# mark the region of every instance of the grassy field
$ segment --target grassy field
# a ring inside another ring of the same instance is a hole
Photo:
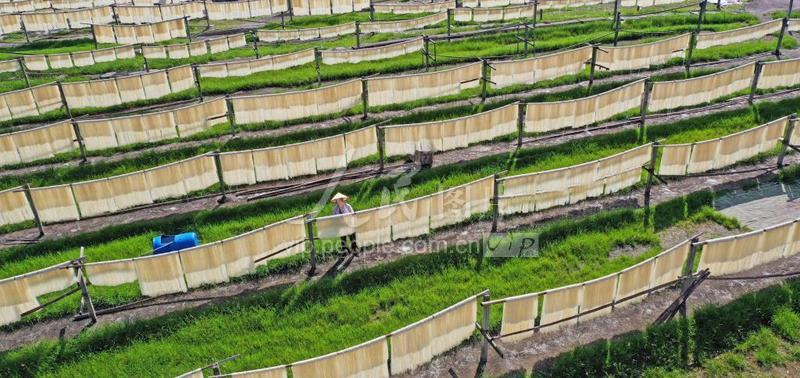
[[[341,349],[401,327],[488,287],[496,298],[541,290],[590,279],[624,268],[653,255],[662,249],[657,235],[641,226],[641,212],[628,209],[602,213],[588,218],[566,220],[544,225],[524,233],[536,232],[540,239],[540,252],[537,258],[506,260],[480,258],[478,245],[435,253],[405,257],[396,262],[318,282],[268,290],[201,309],[183,311],[147,321],[107,326],[62,342],[42,342],[0,355],[0,371],[4,376],[25,375],[47,375],[60,376],[81,375],[104,376],[110,373],[128,376],[174,375],[204,364],[212,359],[239,353],[241,357],[225,365],[225,372],[269,366],[319,355]],[[636,256],[610,257],[611,252],[621,247],[637,247],[645,252]],[[499,312],[492,314],[492,324],[496,327],[500,321]],[[141,363],[146,355],[148,363]]]
[[[224,239],[288,217],[312,211],[322,192],[314,192],[287,198],[266,200],[229,209],[220,209],[113,227],[71,238],[42,242],[35,245],[15,248],[0,251],[0,278],[13,276],[45,267],[77,257],[81,246],[86,247],[86,255],[89,261],[102,261],[146,255],[149,251],[150,239],[154,236],[191,230],[199,233],[204,243]],[[386,200],[385,191],[389,190],[391,202],[422,196],[507,169],[512,174],[538,171],[577,164],[613,154],[638,145],[638,135],[634,130],[577,140],[553,146],[523,149],[510,156],[506,154],[487,156],[476,160],[423,171],[411,177],[373,179],[362,183],[340,186],[337,190],[351,194],[353,206],[359,210],[380,205]],[[747,109],[691,119],[650,128],[647,137],[651,140],[660,140],[665,143],[681,143],[709,139],[730,134],[788,114],[800,107],[800,98],[773,104],[760,104],[757,111]],[[131,301],[141,296],[137,285],[126,285],[113,288],[90,288],[99,308]],[[298,256],[259,268],[258,276],[297,268],[307,261],[307,256]],[[72,310],[77,297],[37,314],[28,320],[56,316]],[[325,255],[333,250],[321,249]],[[330,209],[322,209],[322,214],[327,214]]]

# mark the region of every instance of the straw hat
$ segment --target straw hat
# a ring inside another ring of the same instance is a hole
[[[339,192],[338,192],[332,197],[331,202],[335,202],[336,200],[341,199],[346,201],[350,198],[348,196],[343,194]]]

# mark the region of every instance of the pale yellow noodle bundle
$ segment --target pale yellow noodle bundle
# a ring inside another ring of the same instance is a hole
[[[584,313],[601,307],[613,303],[616,291],[618,280],[618,274],[613,274],[603,277],[588,281],[583,283],[583,287],[579,321],[586,321],[610,313],[612,309],[611,306],[584,315]]]
[[[544,294],[540,324],[544,326],[540,332],[550,332],[565,326],[577,324],[577,319],[565,321],[549,326],[546,325],[548,324],[577,315],[578,315],[582,297],[582,285],[572,285],[548,291]]]
[[[33,220],[33,215],[30,206],[24,193],[21,187],[17,187],[1,191],[0,192],[0,225],[4,225],[20,223],[29,220]]]
[[[655,259],[651,258],[624,270],[619,275],[619,282],[616,295],[616,301],[620,301],[628,297],[650,289],[654,277]],[[621,307],[642,301],[647,295],[641,295],[623,302],[619,302],[616,306]]]
[[[133,259],[120,260],[92,263],[85,265],[87,275],[89,280],[93,286],[117,286],[123,284],[135,282],[137,279],[136,270],[134,264]]]
[[[795,59],[781,60],[763,63],[762,71],[757,84],[759,89],[768,89],[794,86],[800,84],[800,58]]]
[[[398,203],[393,205],[394,209],[392,216],[392,238],[395,240],[428,234],[430,231],[429,221],[430,215],[431,197],[428,196]]]
[[[46,223],[73,220],[79,219],[78,210],[70,185],[58,185],[49,187],[35,188],[31,189],[31,196],[36,207],[41,220]]]
[[[104,179],[95,180],[72,184],[72,189],[80,210],[81,218],[90,217],[106,213],[112,213],[118,210],[114,200],[114,196],[108,183],[108,179]]]
[[[196,288],[203,285],[227,282],[229,278],[227,273],[223,251],[221,242],[206,244],[191,248],[182,250],[178,253],[188,288]]]
[[[538,310],[539,294],[527,294],[519,296],[505,299],[503,303],[503,308],[500,335],[506,335],[525,330],[532,330],[535,325],[535,320],[538,314]],[[532,331],[505,337],[502,340],[509,342],[517,341],[534,335]]]
[[[376,127],[372,126],[344,134],[346,154],[346,160],[348,163],[359,159],[374,155],[378,153],[378,144]]]
[[[770,34],[779,32],[782,26],[782,19],[776,19],[766,22],[741,28],[719,32],[710,32],[700,33],[697,37],[697,43],[696,48],[701,49],[707,48],[715,46],[725,45],[763,38]]]
[[[655,258],[655,266],[653,270],[652,286],[659,286],[675,280],[683,274],[683,269],[691,248],[691,241],[687,240],[659,254]]]
[[[0,280],[0,325],[5,325],[21,320],[20,314],[37,307],[39,304],[35,296],[32,295],[28,289],[26,282],[23,280],[12,278]]]
[[[389,377],[388,361],[389,355],[386,337],[381,337],[340,351],[317,357],[293,363],[291,368],[294,377],[329,377],[356,378]]]
[[[220,161],[222,166],[223,178],[226,185],[234,186],[245,185],[251,185],[256,183],[255,169],[252,151],[242,151],[240,152],[230,152],[220,154]]]
[[[142,295],[153,297],[169,294],[187,291],[187,287],[184,277],[180,258],[177,252],[137,258],[133,259],[137,277]]]

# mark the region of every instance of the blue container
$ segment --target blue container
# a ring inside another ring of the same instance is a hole
[[[162,235],[154,237],[152,243],[154,255],[176,251],[196,246],[200,244],[198,236],[195,232],[188,232],[175,235]]]

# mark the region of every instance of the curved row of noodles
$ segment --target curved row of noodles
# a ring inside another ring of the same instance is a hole
[[[800,218],[752,232],[693,243],[689,239],[674,247],[624,270],[584,282],[539,292],[510,297],[490,302],[504,306],[500,336],[504,340],[513,341],[533,336],[535,331],[546,332],[592,319],[626,305],[645,299],[643,294],[674,282],[693,267],[688,265],[691,248],[696,248],[700,254],[698,271],[708,269],[712,275],[726,275],[745,271],[757,266],[800,253]]]
[[[74,188],[89,185],[84,183],[34,189],[34,203],[44,222],[65,221],[114,212],[168,198],[179,197],[220,183],[213,172],[219,169],[226,185],[244,185],[316,174],[320,172],[346,168],[351,162],[377,153],[379,144],[377,128],[371,127],[342,135],[283,146],[221,154],[219,166],[211,156],[199,156],[193,159],[207,162],[202,170],[183,171],[166,165],[148,170],[163,171],[174,170],[167,181],[150,178],[145,171],[93,181],[126,182],[119,190],[98,190],[86,195],[78,195]],[[561,102],[526,104],[524,120],[520,118],[521,105],[513,104],[474,115],[450,120],[383,127],[386,156],[408,155],[416,151],[447,151],[518,132],[544,132],[567,127],[581,127],[602,121],[636,107],[644,93],[644,82],[638,81],[594,96]],[[462,78],[479,77],[480,63],[438,72],[366,79],[366,86],[357,80],[306,91],[232,98],[231,103],[237,121],[244,123],[301,118],[350,109],[360,101],[362,87],[370,88],[370,103],[387,104],[454,93],[471,84],[461,82]],[[80,122],[73,126],[63,123],[0,137],[0,156],[8,160],[39,157],[75,148],[73,133],[75,128],[81,131],[88,146],[106,148],[133,142],[157,140],[196,132],[221,121],[227,107],[219,99],[146,117],[139,116]],[[724,146],[710,150],[718,142],[696,143],[693,154],[685,147],[666,146],[662,165],[674,165],[663,169],[662,174],[693,173],[722,167],[771,149],[789,123],[784,121],[723,142]],[[697,93],[697,83],[716,96],[730,95],[740,90],[741,74],[753,71],[753,63],[694,79],[654,83],[652,98],[673,99],[676,103],[665,102],[667,108],[686,104],[689,92],[697,103],[707,102],[711,96]],[[560,205],[573,198],[581,199],[615,191],[638,176],[632,166],[624,176],[597,176],[598,181],[577,183],[569,194],[564,186],[559,194],[546,195],[533,193],[506,198],[501,203],[504,211],[515,212],[532,207]],[[3,225],[31,219],[30,204],[19,191],[5,191],[0,212]],[[794,68],[800,60],[787,60],[765,64],[762,71],[768,85],[784,85],[800,78]],[[206,178],[199,184],[193,179],[199,175]],[[662,88],[668,89],[671,97],[664,96]],[[163,187],[178,188],[170,190],[157,189]],[[50,192],[63,194],[51,197]],[[711,163],[700,166],[701,161]]]

